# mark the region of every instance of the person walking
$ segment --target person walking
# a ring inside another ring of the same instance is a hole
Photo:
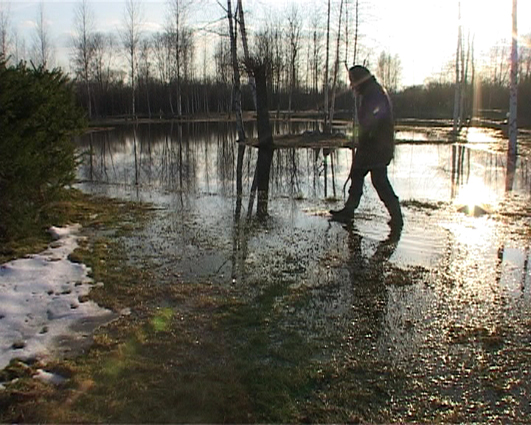
[[[349,69],[349,78],[351,87],[357,95],[361,96],[361,104],[358,112],[359,130],[359,142],[357,146],[350,172],[351,185],[348,198],[343,208],[339,210],[329,210],[334,221],[350,221],[353,217],[355,210],[358,206],[363,192],[364,177],[370,172],[373,185],[389,213],[391,218],[388,224],[393,228],[403,228],[403,218],[398,198],[393,189],[387,175],[387,167],[393,158],[394,154],[394,120],[391,102],[387,93],[367,68],[357,65]]]

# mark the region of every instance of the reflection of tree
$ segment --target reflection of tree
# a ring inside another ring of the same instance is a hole
[[[513,189],[516,170],[516,166],[517,160],[516,153],[513,154],[509,149],[507,156],[507,162],[506,175],[505,188],[506,192],[511,192]]]
[[[267,81],[266,76],[267,63],[256,60],[247,62],[249,69],[255,79],[256,85],[257,107],[257,120],[259,144],[255,178],[253,182],[252,192],[249,203],[248,214],[252,214],[252,207],[254,200],[254,191],[257,191],[257,217],[261,219],[265,218],[268,214],[269,181],[272,161],[274,152],[272,132],[269,117],[269,112],[267,96]]]
[[[234,142],[234,123],[192,123],[175,121],[161,124],[141,124],[117,126],[111,130],[91,132],[80,139],[79,144],[85,159],[79,170],[80,179],[97,184],[105,184],[125,189],[136,184],[141,188],[153,188],[163,193],[182,192],[192,194],[200,190],[229,197],[236,196],[236,182],[240,180],[242,196],[247,198],[258,160],[258,148],[247,149],[241,163],[241,170],[237,173],[236,164],[239,147]],[[323,161],[322,150],[278,148],[272,155],[269,184],[269,193],[294,199],[323,197]],[[247,134],[256,134],[256,123],[246,122]],[[301,132],[307,128],[307,123],[294,122],[294,130]],[[328,192],[331,192],[330,159],[329,155],[327,175]],[[333,151],[334,167],[338,162],[338,151]],[[279,131],[286,132],[287,124],[283,123]]]
[[[466,157],[467,169],[467,180],[470,174],[470,151],[466,149],[465,145],[458,145],[454,144],[452,147],[452,160],[451,189],[451,198],[454,199],[457,193],[456,192],[457,187],[458,187],[464,183],[465,165],[465,159]]]

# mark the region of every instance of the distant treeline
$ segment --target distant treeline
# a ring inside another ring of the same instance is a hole
[[[204,115],[225,114],[232,112],[232,85],[222,82],[182,82],[179,91],[176,84],[161,84],[158,80],[138,81],[135,92],[135,117],[154,119]],[[441,119],[452,119],[453,113],[455,88],[454,84],[433,82],[426,85],[409,87],[391,94],[394,106],[396,118]],[[468,85],[465,91],[464,108],[465,118],[479,117],[496,121],[503,121],[508,110],[509,100],[509,88],[504,85],[487,82],[482,82],[474,86]],[[122,82],[107,85],[93,84],[90,89],[91,97],[90,103],[92,119],[102,119],[132,116],[131,105],[131,87]],[[305,89],[295,89],[292,93],[292,112],[323,111],[323,95],[321,91],[309,91]],[[518,118],[520,126],[531,126],[531,77],[520,82],[518,96]],[[269,106],[272,111],[288,112],[290,94],[288,90],[276,90],[270,85],[268,95]],[[339,88],[335,103],[336,117],[351,113],[353,106],[353,94],[344,84]],[[253,94],[249,85],[244,85],[243,89],[242,106],[244,110],[250,111],[254,110]],[[77,83],[77,95],[79,103],[86,109],[89,103],[85,84]]]
[[[452,119],[453,115],[455,88],[454,84],[431,83],[425,86],[417,86],[409,87],[392,95],[395,111],[396,118],[443,119]],[[465,118],[481,118],[494,121],[504,121],[509,109],[509,87],[488,82],[480,82],[473,87],[469,85],[465,90],[464,107]],[[531,77],[520,82],[518,89],[518,124],[522,127],[531,127]]]

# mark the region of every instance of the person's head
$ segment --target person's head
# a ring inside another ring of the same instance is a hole
[[[359,89],[363,83],[367,81],[372,78],[372,75],[368,69],[363,66],[359,65],[355,65],[349,69],[349,75],[350,85],[352,89],[359,93]]]

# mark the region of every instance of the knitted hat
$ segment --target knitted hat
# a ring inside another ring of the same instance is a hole
[[[371,78],[372,75],[368,69],[360,65],[352,66],[349,70],[349,77],[351,81],[354,85],[358,86],[366,81]]]

